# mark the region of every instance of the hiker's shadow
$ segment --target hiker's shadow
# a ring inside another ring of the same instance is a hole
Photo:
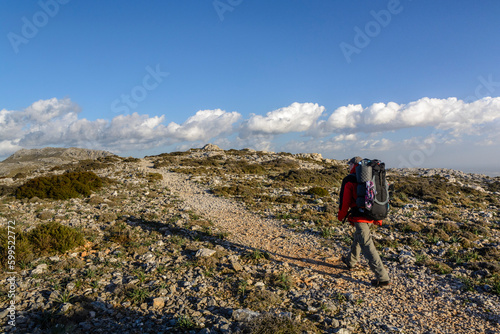
[[[346,270],[345,265],[341,264],[334,264],[327,262],[314,259],[304,258],[295,257],[287,255],[280,255],[278,256],[292,260],[296,263],[294,263],[297,267],[301,267],[305,269],[308,269],[318,274],[329,276],[333,277],[337,279],[342,279],[344,280],[361,284],[368,284],[364,281],[344,274]],[[317,269],[310,267],[311,264],[316,266],[337,269],[341,272],[335,273],[327,272],[320,269]]]
[[[314,273],[337,279],[341,279],[362,284],[367,282],[345,275],[345,265],[338,263],[331,263],[321,260],[304,257],[293,256],[292,254],[283,254],[268,251],[258,248],[244,245],[226,240],[224,234],[213,234],[209,231],[197,230],[193,230],[183,227],[178,227],[173,224],[144,220],[132,216],[126,219],[127,223],[134,227],[138,226],[146,231],[156,230],[171,236],[180,236],[189,240],[208,241],[214,245],[218,245],[230,251],[238,253],[244,257],[249,258],[254,252],[258,252],[269,255],[268,260],[276,262],[281,262],[285,261],[296,268],[299,272],[302,269],[308,269]],[[180,252],[189,258],[193,258],[195,253],[193,250],[185,249]]]

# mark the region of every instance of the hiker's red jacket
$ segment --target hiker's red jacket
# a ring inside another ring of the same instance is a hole
[[[344,188],[343,195],[341,199],[342,201],[338,215],[338,220],[341,221],[346,217],[350,208],[356,207],[357,189],[357,183],[351,182],[346,182]],[[382,220],[370,220],[365,217],[349,215],[348,220],[353,226],[355,222],[356,223],[371,223],[382,226]],[[356,165],[351,169],[350,174],[355,173]]]

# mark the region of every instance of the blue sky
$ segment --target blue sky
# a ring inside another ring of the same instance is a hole
[[[500,160],[493,152],[499,153],[500,107],[500,72],[498,62],[500,51],[500,3],[496,1],[353,1],[285,0],[130,1],[58,0],[20,1],[9,0],[0,2],[0,157],[6,157],[18,149],[49,146],[75,146],[110,150],[121,155],[141,156],[202,146],[209,141],[227,149],[248,147],[261,150],[322,153],[324,157],[342,159],[355,155],[383,158],[392,167],[443,167],[496,174]],[[494,163],[484,162],[484,156],[492,157]]]

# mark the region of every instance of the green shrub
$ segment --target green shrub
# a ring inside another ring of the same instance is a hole
[[[211,190],[215,195],[228,197],[232,196],[242,198],[252,198],[257,194],[255,189],[251,188],[251,187],[239,184],[235,185],[229,186],[223,186],[215,187]]]
[[[150,293],[148,289],[147,288],[135,287],[130,287],[126,292],[126,297],[134,304],[141,304],[149,297]]]
[[[284,170],[297,169],[301,166],[300,165],[299,163],[291,159],[287,158],[279,158],[273,160],[267,161],[262,163],[262,166],[268,169],[273,170],[282,171]]]
[[[192,318],[188,315],[182,315],[177,318],[177,327],[180,329],[184,330],[188,330],[192,329],[196,327],[194,322]]]
[[[418,223],[410,222],[404,222],[406,223],[402,223],[398,224],[398,227],[404,232],[420,232],[422,229],[422,225]]]
[[[92,172],[83,171],[85,172],[71,172],[60,175],[50,176],[44,176],[35,178],[28,181],[16,189],[16,199],[37,197],[42,198],[49,198],[58,200],[62,200],[82,196],[89,196],[93,190],[99,189],[103,184],[101,178]]]
[[[287,291],[291,289],[295,286],[295,281],[293,277],[289,274],[285,272],[283,272],[278,274],[274,275],[274,284],[282,289]]]
[[[28,263],[37,257],[48,255],[46,256],[62,253],[84,244],[85,240],[81,232],[73,228],[65,226],[57,222],[49,222],[51,223],[42,224],[27,232],[22,232],[16,231],[15,255],[17,264],[22,266]],[[6,264],[8,257],[8,236],[7,229],[3,228],[0,231],[0,259],[2,264]]]
[[[390,184],[393,188],[394,205],[398,206],[398,203],[405,202],[404,198],[417,198],[438,205],[433,208],[436,209],[440,206],[449,205],[453,203],[458,203],[464,206],[475,207],[485,201],[495,204],[499,201],[496,197],[487,196],[479,191],[466,186],[461,186],[447,181],[441,177],[422,177],[402,176]],[[451,220],[458,219],[456,213],[452,210],[444,208],[443,211]]]
[[[240,161],[228,160],[223,163],[223,168],[227,173],[234,174],[266,174],[266,169],[260,165],[255,163],[249,163],[245,161]]]
[[[321,236],[326,239],[331,239],[335,234],[335,229],[332,227],[326,227],[321,230]]]
[[[337,166],[333,166],[320,170],[315,170],[293,169],[278,175],[274,178],[276,181],[280,181],[290,186],[311,185],[322,187],[328,187],[339,186],[342,180],[346,175],[344,168]]]
[[[270,257],[269,253],[268,253],[264,251],[264,252],[258,249],[254,249],[253,251],[250,251],[246,253],[243,257],[243,258],[248,260],[254,263],[258,263],[262,260],[266,260],[270,259]]]
[[[314,324],[302,322],[299,320],[292,319],[291,317],[275,315],[276,314],[265,313],[244,324],[240,332],[238,333],[247,334],[291,334],[314,333],[318,333],[320,332]]]
[[[273,307],[280,304],[281,300],[279,296],[275,293],[268,290],[255,289],[249,292],[247,297],[245,298],[244,305],[247,308],[257,311],[267,311]]]
[[[97,170],[105,168],[111,166],[110,164],[95,160],[82,160],[75,166],[74,167],[72,171],[77,172],[89,171],[93,170]]]
[[[122,161],[125,162],[133,162],[131,163],[139,162],[140,160],[140,159],[132,157],[127,157],[129,158],[126,158]]]
[[[36,250],[42,254],[63,253],[78,246],[84,245],[84,238],[82,233],[73,228],[65,226],[57,222],[51,222],[39,225],[27,234],[30,242]]]
[[[159,173],[148,173],[146,177],[148,181],[149,182],[151,183],[157,181],[163,180],[163,175]]]
[[[451,267],[446,264],[438,262],[439,261],[433,261],[429,266],[431,270],[441,275],[445,275],[450,273],[454,270]]]
[[[321,187],[311,187],[307,192],[308,194],[315,195],[320,197],[324,197],[329,195],[329,192],[325,189]]]
[[[22,172],[17,173],[14,177],[13,175],[13,179],[17,180],[18,179],[26,178],[28,176],[24,173]]]
[[[491,282],[493,286],[493,293],[499,295],[500,295],[500,276],[498,275],[494,275],[492,279],[491,278]]]
[[[488,184],[488,190],[492,192],[500,192],[500,181],[497,180]]]
[[[16,264],[26,264],[30,262],[35,258],[33,253],[32,246],[26,233],[20,233],[16,231],[15,237],[15,258]],[[0,228],[0,261],[3,266],[7,266],[8,262],[8,228]]]
[[[11,186],[5,185],[0,185],[0,196],[2,196],[11,195],[15,193],[15,188]]]
[[[266,170],[261,166],[257,164],[248,164],[241,167],[241,169],[242,173],[247,174],[265,174],[266,172]]]
[[[78,163],[71,163],[60,165],[55,166],[50,169],[51,171],[64,170],[74,172],[78,172],[96,170],[106,168],[113,165],[109,162],[113,162],[113,157],[108,157],[104,158],[99,158],[96,160],[88,159],[79,161]]]
[[[122,245],[125,245],[135,240],[132,231],[130,231],[125,223],[119,223],[111,226],[107,229],[106,238],[111,241]]]

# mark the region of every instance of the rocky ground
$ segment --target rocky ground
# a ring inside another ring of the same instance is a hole
[[[374,239],[392,278],[391,287],[376,290],[369,285],[372,276],[363,260],[354,271],[347,271],[338,258],[349,249],[353,228],[336,220],[337,195],[342,177],[347,173],[345,162],[325,159],[317,154],[296,155],[242,150],[223,151],[212,145],[204,148],[138,159],[102,157],[93,161],[74,162],[58,167],[44,167],[26,174],[13,172],[0,179],[0,222],[3,227],[15,219],[18,234],[49,222],[57,222],[75,229],[85,236],[85,244],[61,255],[48,252],[16,267],[16,327],[8,326],[9,284],[7,271],[2,273],[1,318],[4,332],[35,333],[95,332],[152,333],[263,333],[262,326],[272,333],[278,328],[294,333],[305,331],[321,333],[496,333],[500,329],[499,179],[442,169],[390,170],[389,177],[393,190],[392,210],[383,227],[373,227]],[[109,182],[90,195],[64,200],[32,198],[16,199],[13,191],[30,179],[44,175],[61,175],[67,170],[91,170]]]

